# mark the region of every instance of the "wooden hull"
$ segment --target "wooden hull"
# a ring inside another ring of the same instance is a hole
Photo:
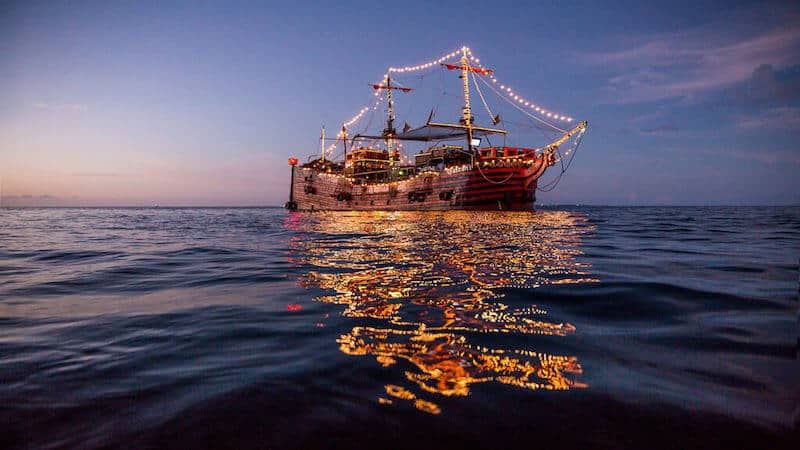
[[[411,179],[395,182],[358,184],[343,176],[319,172],[311,168],[293,167],[292,199],[298,210],[449,210],[453,209],[470,210],[531,210],[535,201],[537,181],[547,167],[546,156],[540,156],[526,161],[480,167],[471,167],[467,165],[420,173]]]

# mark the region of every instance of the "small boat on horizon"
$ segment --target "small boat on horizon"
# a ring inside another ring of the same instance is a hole
[[[320,156],[302,164],[294,157],[288,159],[291,169],[290,195],[285,207],[290,210],[531,210],[535,202],[539,179],[549,167],[562,163],[562,170],[555,184],[566,169],[565,158],[577,149],[588,126],[586,120],[564,128],[556,123],[571,124],[574,119],[548,111],[516,94],[511,88],[497,82],[493,71],[482,66],[467,46],[424,65],[389,69],[380,82],[371,85],[378,100],[372,108],[366,107],[344,125],[327,150],[323,127]],[[426,70],[439,66],[443,72],[457,72],[461,81],[463,104],[458,123],[435,122],[433,108],[424,125],[414,128],[407,124],[397,131],[393,92],[409,93],[415,90],[395,80],[401,74]],[[479,81],[541,129],[557,133],[557,137],[543,146],[526,148],[506,146],[508,132],[500,115],[491,110],[479,86]],[[378,105],[385,96],[387,103],[386,127],[379,133],[364,131],[350,137],[347,130]],[[491,121],[492,126],[476,125],[470,98],[471,84],[479,95]],[[403,154],[403,145],[422,143],[426,146],[413,155],[413,161]],[[341,144],[343,151],[341,159],[326,157]],[[480,145],[495,138],[502,139],[503,145]],[[570,141],[572,147],[562,152],[561,147]]]

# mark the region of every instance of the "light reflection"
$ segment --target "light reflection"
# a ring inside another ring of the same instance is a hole
[[[495,382],[527,389],[565,390],[587,386],[579,381],[583,369],[575,356],[552,355],[530,349],[514,348],[514,344],[531,341],[509,338],[506,349],[480,345],[482,334],[567,336],[575,331],[574,325],[549,317],[547,311],[533,304],[513,307],[502,299],[516,290],[530,294],[530,289],[549,284],[572,284],[596,282],[588,273],[588,265],[577,260],[581,237],[594,229],[580,214],[550,211],[513,213],[452,211],[439,213],[387,212],[289,213],[286,225],[299,233],[291,242],[292,260],[306,271],[300,282],[304,286],[328,291],[314,300],[345,306],[342,315],[359,321],[337,340],[343,354],[373,357],[376,363],[398,374],[398,383],[385,386],[387,397],[377,396],[379,404],[394,405],[399,399],[426,413],[439,414],[442,409],[432,401],[437,396],[468,396],[473,384]]]

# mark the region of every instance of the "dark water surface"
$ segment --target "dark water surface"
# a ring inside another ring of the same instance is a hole
[[[0,448],[491,448],[791,448],[797,433],[800,380],[797,357],[798,257],[800,253],[800,208],[548,208],[534,213],[287,213],[279,209],[0,209]]]

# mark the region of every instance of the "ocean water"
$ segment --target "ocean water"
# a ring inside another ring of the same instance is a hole
[[[798,360],[798,259],[800,255],[800,207],[757,207],[661,208],[551,207],[528,213],[489,212],[403,213],[289,213],[277,208],[141,209],[0,209],[0,448],[153,448],[487,448],[797,448],[800,383]]]

